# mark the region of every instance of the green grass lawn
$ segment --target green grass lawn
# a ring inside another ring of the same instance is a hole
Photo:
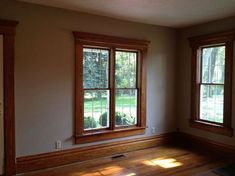
[[[92,120],[88,121],[86,121],[87,125],[87,128],[93,129],[102,127],[101,123],[100,125],[100,119],[101,115],[108,111],[109,107],[108,101],[107,98],[97,99],[97,98],[92,100],[91,98],[87,98],[84,102],[84,117],[92,117],[94,121],[92,123]],[[136,117],[136,97],[134,96],[117,96],[115,100],[116,108],[116,112],[124,113],[125,114],[129,116]],[[92,125],[96,124],[95,125],[95,126]]]
[[[91,112],[92,110],[92,105],[93,107],[93,112],[101,112],[101,106],[104,112],[106,108],[109,108],[108,105],[107,99],[105,98],[103,98],[98,100],[96,99],[92,101],[91,99],[87,100],[84,101],[84,112]],[[136,106],[136,99],[133,95],[133,97],[121,96],[117,96],[116,99],[116,109],[125,108],[135,108]]]

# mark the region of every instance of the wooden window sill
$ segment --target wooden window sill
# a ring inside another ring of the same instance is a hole
[[[145,127],[133,127],[131,128],[123,128],[112,130],[107,130],[92,132],[85,132],[84,134],[80,135],[76,135],[75,138],[75,144],[80,144],[85,143],[94,142],[98,141],[111,139],[124,137],[143,134],[145,133]]]
[[[208,131],[219,134],[227,136],[233,136],[233,129],[229,127],[225,127],[225,126],[213,123],[201,121],[199,120],[194,120],[190,119],[190,125],[191,127],[203,130]]]

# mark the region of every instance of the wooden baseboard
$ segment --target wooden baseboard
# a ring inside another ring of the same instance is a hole
[[[176,133],[167,133],[160,135],[154,136],[128,140],[118,142],[114,142],[86,147],[80,147],[75,149],[71,149],[60,151],[54,152],[35,155],[20,157],[16,159],[16,174],[42,169],[64,165],[87,160],[94,159],[99,157],[110,156],[118,154],[147,148],[154,147],[171,143],[175,139]]]
[[[192,146],[194,148],[200,149],[203,150],[207,150],[211,152],[215,152],[222,155],[231,157],[235,157],[235,146],[229,145],[211,140],[201,137],[200,137],[193,135],[181,132],[179,132],[178,137],[178,144],[184,144]]]

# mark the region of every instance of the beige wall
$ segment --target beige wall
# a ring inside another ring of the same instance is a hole
[[[3,174],[3,170],[4,154],[4,142],[3,125],[3,37],[4,36],[0,35],[0,174]]]
[[[194,26],[189,28],[183,29],[179,31],[179,36],[177,41],[178,45],[177,74],[177,98],[176,106],[177,112],[178,122],[177,126],[179,127],[180,131],[207,138],[213,140],[227,144],[235,145],[235,137],[228,137],[221,135],[216,135],[213,133],[208,132],[196,129],[190,128],[188,120],[190,117],[190,106],[191,72],[191,52],[187,38],[193,36],[204,34],[208,34],[222,31],[226,31],[231,29],[235,29],[235,16],[234,18],[230,18],[209,23],[201,25]],[[232,127],[235,128],[235,71],[234,67],[233,78],[233,94],[232,101],[233,99],[232,108]],[[234,66],[235,68],[235,61]]]
[[[129,22],[103,17],[59,9],[40,6],[7,0],[0,0],[0,18],[18,20],[19,24],[17,28],[16,37],[15,82],[16,114],[16,153],[18,157],[28,155],[54,151],[54,143],[57,139],[62,141],[62,149],[75,147],[79,146],[73,144],[74,110],[74,42],[72,32],[74,30],[140,39],[151,40],[148,53],[147,62],[147,125],[150,127],[155,126],[158,134],[174,131],[176,130],[176,120],[174,103],[175,97],[174,91],[175,83],[175,47],[176,37],[174,29]],[[149,127],[144,136],[152,135]]]

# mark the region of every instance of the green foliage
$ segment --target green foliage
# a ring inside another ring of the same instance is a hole
[[[107,112],[106,112],[102,114],[99,119],[99,124],[102,126],[106,126],[107,124]]]
[[[218,47],[204,48],[203,50],[202,57],[203,55],[202,65],[203,63],[202,70],[203,68],[202,82],[207,83],[224,83],[224,72],[225,52],[225,48],[224,46],[220,46]],[[214,93],[216,95],[223,93],[223,86],[209,86],[208,89],[203,89],[203,94],[204,98],[206,96],[213,97]]]
[[[96,128],[98,125],[98,124],[93,117],[87,116],[89,117],[84,117],[84,129],[92,128]]]
[[[83,58],[84,56],[83,63],[83,86],[86,88],[101,88],[107,87],[108,69],[108,52],[105,50],[92,50],[86,49],[83,53]]]
[[[107,50],[89,49],[85,49],[83,52],[83,84],[84,88],[106,88],[108,85],[108,74],[109,68],[108,70],[109,61],[108,59],[109,55]],[[115,70],[115,78],[117,87],[127,88],[131,88],[135,87],[136,79],[136,53],[126,52],[122,52],[118,51],[117,53],[116,51]]]
[[[116,112],[115,115],[116,125],[131,125],[135,124],[135,118],[133,116],[125,114],[125,113],[120,112]],[[99,121],[100,125],[105,126],[106,126],[107,122],[107,112],[104,113],[100,116]]]
[[[116,73],[115,71],[116,86],[120,88],[130,88],[135,87],[136,79],[136,64],[137,66],[136,59],[136,53],[126,52],[118,52],[120,51],[116,52],[116,63],[115,61],[116,67],[115,65]]]

